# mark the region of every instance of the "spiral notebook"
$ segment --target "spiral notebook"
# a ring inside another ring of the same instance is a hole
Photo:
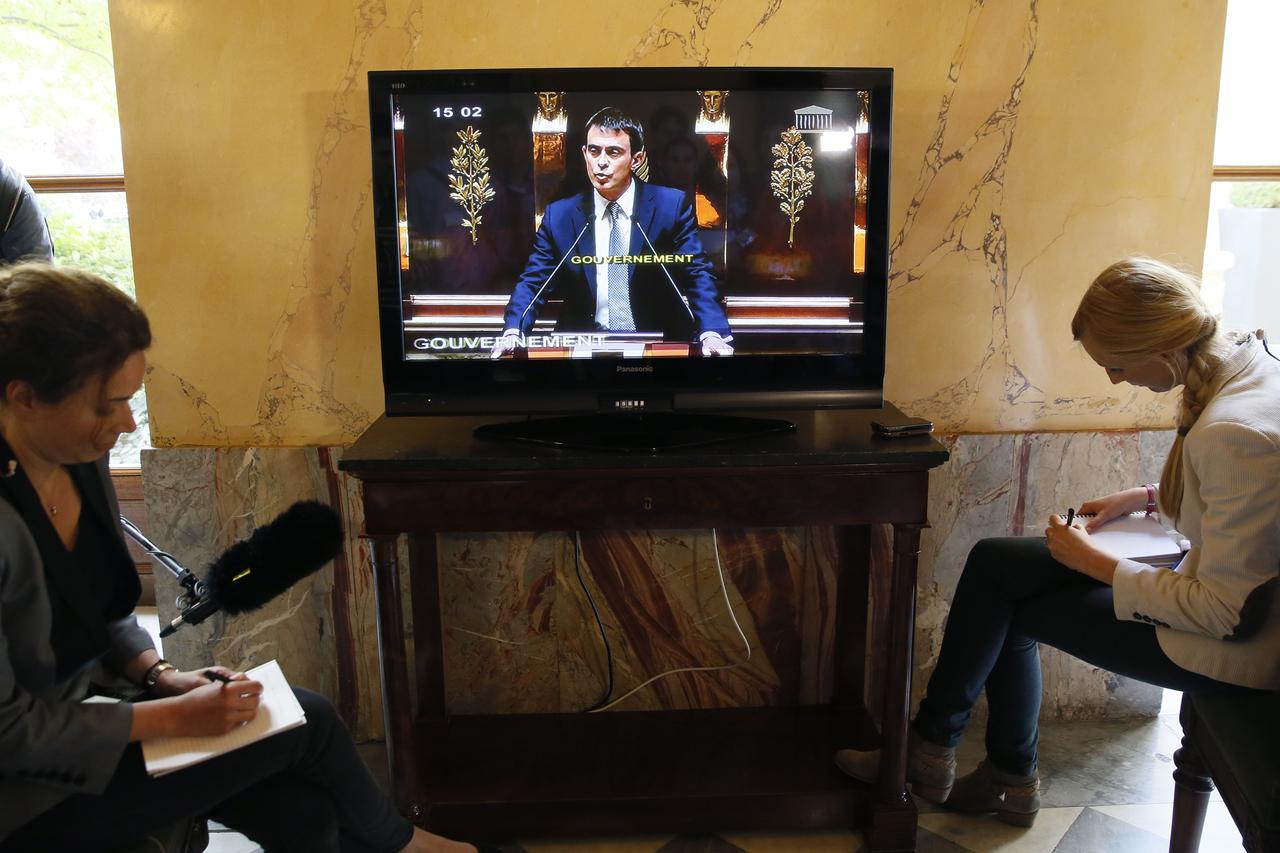
[[[1137,512],[1114,519],[1091,533],[1090,541],[1100,549],[1114,556],[1133,560],[1157,567],[1172,567],[1180,561],[1183,553],[1182,538],[1180,534],[1168,531],[1161,525],[1157,517],[1148,515],[1144,512]],[[1076,514],[1077,520],[1093,517],[1089,514]]]
[[[222,735],[206,737],[185,737],[163,738],[144,741],[142,747],[147,772],[152,776],[162,776],[200,763],[287,730],[303,725],[306,721],[305,715],[290,687],[277,661],[273,660],[245,672],[249,678],[262,683],[263,691],[257,715],[246,724]]]

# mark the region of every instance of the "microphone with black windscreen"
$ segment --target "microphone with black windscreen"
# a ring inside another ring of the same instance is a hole
[[[161,637],[168,637],[184,624],[197,624],[218,610],[236,615],[257,609],[285,591],[297,582],[319,570],[339,553],[344,538],[339,518],[331,507],[315,501],[302,501],[293,504],[274,520],[256,530],[246,539],[234,544],[213,562],[206,574],[205,593],[159,633]]]

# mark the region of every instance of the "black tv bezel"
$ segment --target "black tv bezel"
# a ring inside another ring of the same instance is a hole
[[[613,411],[622,400],[652,410],[715,410],[879,407],[883,399],[889,254],[888,225],[893,71],[889,68],[606,68],[373,71],[368,73],[378,307],[385,402],[387,415],[466,414],[568,414]],[[871,136],[869,154],[863,352],[856,354],[745,355],[728,358],[627,359],[626,367],[652,366],[652,372],[619,372],[617,360],[405,360],[404,354],[392,124],[392,96],[436,92],[456,97],[470,92],[527,93],[542,91],[689,91],[694,89],[763,90],[870,90]]]

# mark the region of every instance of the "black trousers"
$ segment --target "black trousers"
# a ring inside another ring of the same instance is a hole
[[[989,709],[986,743],[988,757],[998,770],[1026,776],[1035,771],[1042,686],[1038,643],[1043,642],[1105,670],[1156,685],[1185,692],[1251,691],[1180,668],[1164,654],[1152,624],[1116,619],[1112,587],[1065,567],[1052,558],[1043,538],[1004,538],[982,540],[971,550],[953,598],[938,659],[913,725],[922,738],[945,747],[959,743],[977,699],[985,687]]]
[[[156,829],[185,818],[209,817],[246,835],[269,853],[292,851],[311,853],[383,853],[403,849],[413,834],[412,824],[398,815],[357,754],[351,735],[327,699],[307,690],[294,689],[307,718],[306,724],[198,765],[156,779],[147,775],[139,744],[130,744],[102,796],[72,795],[23,826],[0,845],[0,853],[104,850],[144,838]]]

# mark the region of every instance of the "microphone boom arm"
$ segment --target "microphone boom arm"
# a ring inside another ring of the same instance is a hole
[[[173,574],[178,583],[186,590],[177,603],[180,608],[187,608],[206,595],[205,584],[196,575],[185,568],[170,554],[158,548],[126,517],[121,515],[120,520],[125,533],[141,548]]]

